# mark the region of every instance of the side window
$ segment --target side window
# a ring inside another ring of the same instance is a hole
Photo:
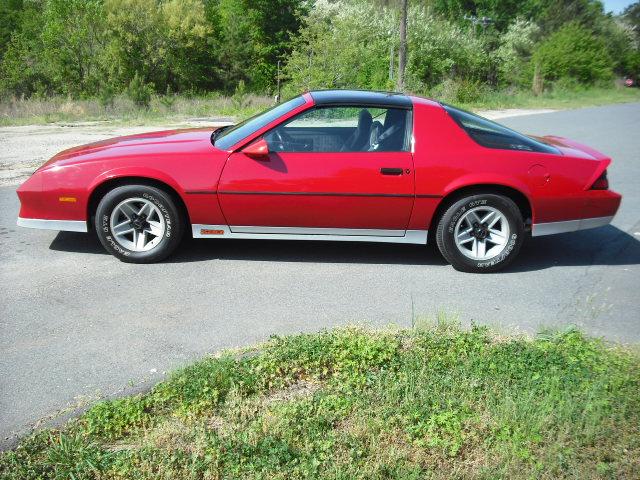
[[[548,145],[519,133],[477,115],[443,104],[445,109],[461,128],[465,130],[470,137],[477,143],[488,148],[526,151],[548,153],[556,154],[560,153],[555,147]]]
[[[385,151],[407,151],[409,147],[410,111],[403,109],[360,106],[336,106],[334,107],[319,107],[303,112],[292,119],[268,132],[264,137],[272,151],[281,152],[352,152]]]

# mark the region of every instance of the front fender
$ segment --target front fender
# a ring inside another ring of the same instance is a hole
[[[88,189],[90,193],[92,192],[102,184],[108,181],[121,178],[126,178],[130,177],[137,178],[145,178],[158,181],[166,184],[173,188],[184,200],[184,190],[174,178],[165,172],[153,168],[140,166],[138,167],[121,167],[108,170],[103,172],[93,179]]]

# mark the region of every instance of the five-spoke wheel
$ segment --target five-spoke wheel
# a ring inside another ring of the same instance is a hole
[[[143,198],[132,198],[124,200],[114,208],[110,216],[110,227],[116,241],[123,247],[134,252],[142,252],[151,250],[161,242],[165,235],[166,227],[164,217],[158,208],[150,201]]]
[[[524,237],[524,224],[520,210],[511,198],[494,194],[473,194],[459,199],[451,204],[441,216],[437,226],[436,241],[443,256],[458,270],[470,272],[487,272],[502,269],[516,257]]]
[[[180,241],[183,229],[182,220],[171,196],[164,191],[154,187],[143,185],[124,185],[109,191],[101,200],[96,211],[95,226],[100,241],[109,252],[124,261],[139,263],[150,263],[164,259],[173,251]]]
[[[509,224],[503,213],[495,208],[487,206],[473,208],[462,215],[456,224],[454,235],[456,246],[466,256],[474,260],[487,260],[496,257],[506,248],[510,235]]]

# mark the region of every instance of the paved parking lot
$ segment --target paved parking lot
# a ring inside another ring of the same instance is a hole
[[[97,240],[88,235],[22,229],[15,226],[18,207],[14,186],[0,187],[0,441],[6,447],[33,422],[85,397],[126,391],[133,385],[147,385],[161,378],[164,371],[221,348],[244,345],[267,339],[270,335],[314,330],[349,323],[410,325],[414,316],[434,316],[439,310],[458,314],[465,324],[472,321],[511,331],[535,332],[541,328],[575,324],[593,334],[624,342],[640,341],[640,319],[640,104],[626,104],[503,119],[503,123],[531,134],[557,134],[582,141],[614,157],[610,173],[611,187],[624,195],[623,205],[612,225],[595,230],[533,239],[524,246],[519,259],[506,272],[492,275],[474,275],[455,272],[433,250],[411,245],[191,240],[168,262],[155,265],[122,264],[104,253]]]

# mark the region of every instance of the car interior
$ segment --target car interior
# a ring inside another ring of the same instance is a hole
[[[408,128],[410,111],[405,109],[372,107],[345,107],[325,107],[315,108],[304,112],[267,133],[264,137],[271,151],[278,152],[363,152],[386,151],[407,151],[409,144]]]

